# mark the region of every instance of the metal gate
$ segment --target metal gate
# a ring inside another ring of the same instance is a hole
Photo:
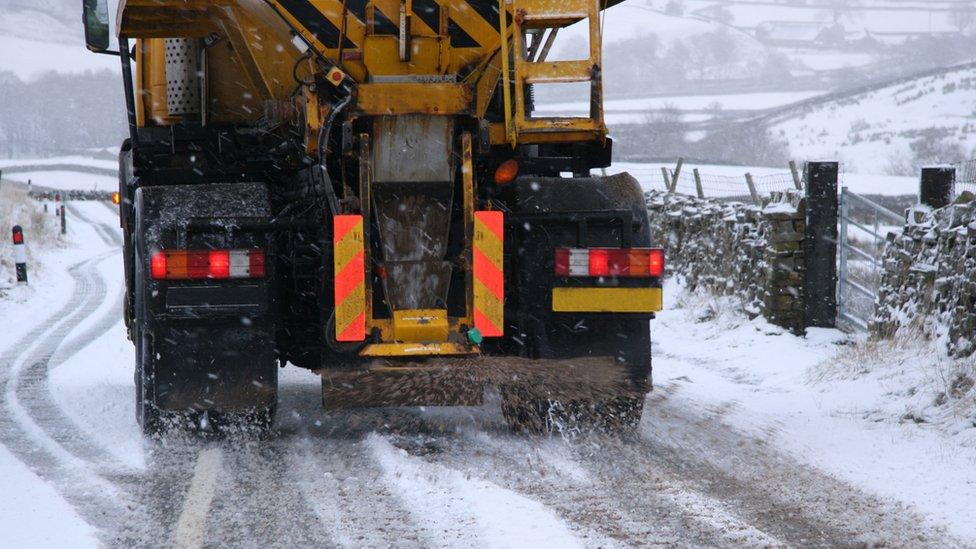
[[[900,230],[904,227],[905,217],[850,191],[845,187],[841,190],[840,207],[840,223],[838,299],[838,320],[840,324],[857,330],[866,331],[873,315],[883,266],[882,257],[887,233],[893,229]]]

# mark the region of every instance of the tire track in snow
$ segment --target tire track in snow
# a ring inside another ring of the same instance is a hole
[[[900,546],[934,547],[958,544],[942,531],[934,531],[924,526],[925,521],[909,508],[894,505],[840,481],[768,446],[765,441],[740,432],[723,422],[721,416],[696,407],[695,403],[673,398],[672,393],[679,389],[674,385],[658,386],[645,409],[645,418],[638,442],[620,447],[622,472],[637,472],[646,467],[659,466],[670,476],[684,478],[688,489],[725,503],[743,520],[791,544],[820,547],[893,545]]]
[[[47,378],[57,351],[61,361],[80,351],[80,347],[68,349],[64,341],[76,325],[93,313],[104,299],[105,282],[98,271],[98,264],[117,252],[110,250],[68,267],[68,273],[74,283],[74,289],[68,301],[14,344],[0,358],[0,399],[8,413],[0,415],[0,441],[19,459],[30,467],[35,474],[51,483],[85,520],[98,529],[100,538],[112,544],[133,544],[145,539],[146,523],[137,519],[142,513],[140,501],[132,496],[135,480],[129,473],[114,471],[111,456],[101,448],[89,442],[52,399]],[[87,221],[105,244],[112,247],[111,229],[80,215],[83,222]],[[112,326],[103,319],[80,336],[72,339],[72,345],[83,343],[82,336],[95,334]],[[78,209],[71,207],[72,215],[78,215]]]
[[[431,547],[437,545],[426,530],[415,523],[412,516],[392,490],[363,442],[355,439],[340,439],[317,445],[309,438],[302,438],[289,456],[288,465],[292,474],[301,479],[301,487],[305,501],[316,514],[331,540],[338,546],[351,548],[366,547]]]
[[[124,467],[107,450],[88,440],[55,400],[51,391],[50,374],[53,369],[64,362],[118,323],[119,309],[115,307],[108,311],[93,325],[67,342],[63,341],[68,333],[53,333],[41,344],[46,350],[36,357],[13,381],[17,402],[23,407],[34,422],[47,436],[71,453],[87,463],[96,464],[99,469],[116,469]],[[106,285],[103,279],[97,275],[97,265],[104,257],[85,268],[80,285],[85,298],[66,319],[65,326],[69,332],[82,321],[88,318],[98,310],[106,297]]]
[[[653,466],[638,472],[625,468],[629,474],[617,474],[621,461],[630,457],[613,450],[621,441],[610,438],[583,438],[570,442],[557,439],[533,439],[501,432],[467,431],[464,440],[446,441],[442,451],[428,454],[426,458],[491,482],[538,500],[553,510],[575,529],[588,546],[680,545],[713,546],[743,545],[756,546],[777,546],[783,543],[739,519],[721,502],[687,489],[679,480],[666,476]]]
[[[7,413],[0,414],[0,442],[38,476],[52,483],[86,521],[98,529],[100,536],[115,543],[134,543],[140,538],[130,530],[131,522],[120,518],[131,515],[138,506],[119,486],[103,477],[96,468],[100,463],[85,461],[95,455],[101,450],[86,446],[82,457],[71,452],[62,442],[79,437],[80,433],[55,428],[53,435],[45,429],[46,422],[52,419],[46,414],[36,417],[32,415],[30,407],[23,404],[17,393],[26,372],[46,372],[54,351],[67,336],[81,317],[78,312],[92,302],[93,289],[92,279],[98,277],[96,264],[105,257],[98,257],[77,263],[68,270],[75,283],[75,290],[67,303],[15,343],[8,352],[0,357],[0,398]]]
[[[50,382],[50,372],[83,349],[87,344],[98,339],[119,322],[122,294],[118,292],[114,301],[92,325],[66,342],[64,336],[52,337],[42,345],[53,351],[50,355],[40,357],[24,370],[14,382],[17,399],[47,436],[72,454],[90,464],[97,464],[99,469],[119,469],[120,465],[107,450],[87,440],[78,427],[66,414],[53,398]],[[65,321],[70,330],[92,316],[104,303],[108,292],[106,282],[98,271],[98,266],[107,259],[114,257],[121,240],[119,233],[108,225],[94,220],[83,213],[76,206],[68,204],[67,211],[94,230],[109,250],[93,258],[83,268],[76,270],[68,269],[75,282],[77,295],[79,287],[84,301],[78,303]]]
[[[263,441],[243,439],[231,435],[218,446],[223,454],[223,465],[220,480],[209,516],[206,520],[208,540],[227,546],[273,547],[278,546],[307,547],[330,547],[334,545],[328,532],[318,515],[310,510],[301,485],[309,480],[291,472],[289,456],[294,451],[287,439]]]
[[[582,546],[582,542],[559,517],[543,504],[484,480],[472,478],[456,470],[412,456],[380,435],[371,433],[366,441],[374,458],[379,464],[393,490],[412,512],[415,521],[426,528],[437,546],[488,546],[573,547]]]

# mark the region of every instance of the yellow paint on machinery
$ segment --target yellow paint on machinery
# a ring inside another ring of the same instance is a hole
[[[448,339],[450,327],[447,310],[402,310],[393,312],[394,333],[397,341],[407,343],[443,342]]]
[[[140,126],[177,124],[181,119],[166,111],[165,38],[204,38],[205,73],[204,108],[208,122],[253,124],[264,115],[267,102],[292,102],[296,86],[295,77],[305,80],[338,69],[358,83],[355,109],[362,114],[395,114],[470,115],[483,120],[501,75],[513,70],[515,81],[504,89],[505,129],[490,128],[492,144],[572,142],[605,138],[602,101],[600,10],[621,0],[496,0],[479,0],[194,0],[122,0],[117,21],[119,35],[139,39],[136,48],[137,76],[137,121]],[[530,116],[526,108],[525,84],[543,84],[590,83],[591,106],[589,118],[551,118]],[[558,30],[582,20],[588,21],[590,49],[587,59],[549,62],[545,57]],[[293,33],[298,33],[318,56],[319,61],[302,60],[304,53],[294,42]],[[508,14],[504,19],[497,16],[498,9]],[[308,131],[307,142],[316,139]]]
[[[556,312],[634,313],[649,313],[658,312],[663,309],[663,293],[661,288],[552,288],[552,310]]]
[[[453,356],[466,356],[479,354],[479,348],[471,345],[449,342],[440,343],[387,343],[367,345],[359,354],[363,357],[370,358],[395,357]]]
[[[357,132],[358,150],[342,152],[359,158],[359,177],[360,216],[337,216],[334,246],[335,303],[334,334],[337,341],[365,343],[358,353],[364,357],[453,356],[479,354],[479,347],[463,342],[464,332],[476,326],[484,338],[504,335],[504,217],[489,204],[477,202],[474,154],[487,144],[503,146],[539,143],[591,142],[607,137],[603,114],[600,11],[622,0],[121,0],[117,19],[118,35],[135,40],[136,122],[139,127],[165,127],[182,123],[184,115],[173,109],[167,58],[174,54],[174,39],[190,38],[199,52],[199,123],[249,126],[291,124],[304,136],[304,153],[315,157],[325,148],[319,137],[334,107],[337,93],[351,91],[343,128]],[[463,311],[449,317],[447,310],[399,310],[374,319],[373,268],[384,259],[373,257],[371,227],[375,178],[383,184],[370,147],[381,150],[379,120],[426,116],[439,121],[451,117],[443,155],[459,159],[464,220],[464,249],[461,254],[467,290]],[[652,312],[660,309],[660,290],[594,289],[556,289],[553,294],[553,310],[571,312]],[[591,91],[588,118],[541,118],[530,113],[526,87],[569,84],[585,84]],[[546,57],[559,30],[586,21],[590,47],[580,60],[550,61]],[[504,116],[488,122],[486,114],[499,99]]]

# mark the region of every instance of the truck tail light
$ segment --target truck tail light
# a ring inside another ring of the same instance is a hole
[[[663,276],[665,268],[665,257],[663,249],[651,249],[647,257],[648,261],[648,272],[650,277],[659,277]]]
[[[266,258],[264,250],[164,250],[155,252],[151,257],[150,266],[152,279],[157,280],[233,279],[252,278],[262,278],[266,276]]]
[[[570,248],[559,248],[555,250],[554,272],[557,277],[603,277],[660,278],[664,273],[664,252],[660,249],[636,248],[592,248],[588,249]]]

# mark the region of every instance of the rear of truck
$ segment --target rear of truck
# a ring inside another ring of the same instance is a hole
[[[662,305],[663,253],[653,246],[641,189],[630,175],[591,176],[610,165],[611,149],[602,109],[600,0],[222,0],[128,0],[120,3],[116,24],[130,113],[130,137],[122,148],[120,187],[127,290],[125,318],[136,349],[137,416],[147,433],[171,422],[236,416],[270,426],[277,401],[277,366],[291,364],[321,373],[326,407],[477,404],[488,385],[501,392],[504,416],[514,427],[545,431],[569,422],[595,423],[614,428],[635,425],[651,379],[650,321]],[[536,115],[533,98],[541,87],[569,85],[585,90],[587,111],[574,118]],[[555,38],[572,25],[590,45],[571,60],[549,60]],[[84,0],[89,48],[105,50],[102,0]]]

